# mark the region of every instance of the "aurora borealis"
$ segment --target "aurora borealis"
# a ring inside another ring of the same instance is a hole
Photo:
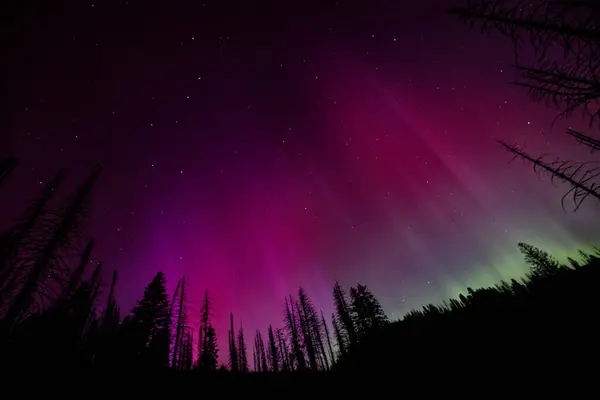
[[[502,150],[495,139],[521,143],[530,152],[589,158],[563,131],[566,126],[585,129],[586,122],[575,119],[550,126],[557,110],[532,102],[523,91],[507,83],[513,79],[511,44],[500,36],[483,37],[444,14],[444,9],[462,2],[441,0],[404,5],[399,1],[290,1],[283,5],[254,7],[219,1],[119,1],[53,6],[23,15],[12,46],[8,99],[13,109],[0,141],[2,152],[22,160],[1,190],[0,202],[12,212],[0,217],[3,229],[61,165],[70,169],[69,190],[96,162],[105,167],[95,192],[88,232],[97,240],[94,258],[119,271],[118,298],[124,310],[129,310],[157,270],[165,271],[172,290],[180,276],[187,276],[189,319],[196,320],[204,289],[208,289],[214,304],[213,323],[223,342],[230,310],[248,332],[281,324],[283,297],[303,286],[326,315],[331,313],[331,288],[335,279],[347,286],[359,281],[371,287],[392,319],[417,306],[454,295],[468,286],[488,285],[520,275],[524,266],[515,244],[522,240],[560,255],[595,244],[597,205],[588,201],[577,214],[563,212],[559,203],[565,188],[556,188]]]

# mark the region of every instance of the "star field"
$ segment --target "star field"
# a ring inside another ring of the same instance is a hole
[[[499,36],[483,37],[444,14],[444,9],[462,3],[443,0],[408,4],[398,1],[314,1],[262,2],[257,6],[235,1],[109,1],[19,5],[8,43],[7,98],[11,113],[0,137],[0,150],[22,161],[1,189],[0,203],[12,213],[0,216],[1,227],[7,226],[59,167],[69,168],[68,192],[98,162],[104,169],[95,190],[88,232],[98,241],[94,254],[109,269],[119,269],[118,300],[128,311],[157,270],[165,271],[172,291],[178,278],[185,275],[189,286],[188,313],[195,320],[206,287],[214,301],[214,325],[223,341],[230,310],[249,332],[281,323],[283,297],[303,286],[318,306],[331,313],[331,286],[336,279],[346,286],[359,281],[370,286],[392,318],[430,301],[439,301],[471,286],[487,285],[521,275],[524,267],[515,245],[520,240],[564,254],[595,243],[595,204],[587,204],[576,214],[563,213],[559,204],[562,193],[498,147],[496,139],[524,144],[530,153],[552,153],[583,158],[588,155],[561,132],[568,126],[586,127],[585,121],[563,120],[550,127],[557,111],[531,101],[524,92],[506,83],[514,78],[511,43]]]

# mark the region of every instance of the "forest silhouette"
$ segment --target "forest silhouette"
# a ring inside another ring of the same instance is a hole
[[[211,323],[212,302],[208,291],[204,294],[199,327],[194,329],[186,315],[187,290],[185,277],[180,278],[171,297],[167,291],[167,278],[161,271],[150,281],[131,313],[120,309],[114,293],[119,278],[114,270],[107,295],[100,291],[104,264],[91,262],[94,245],[85,228],[94,186],[102,171],[98,165],[68,198],[58,200],[59,207],[49,207],[64,179],[66,171],[60,170],[10,228],[0,236],[0,363],[3,367],[83,369],[89,368],[114,371],[176,371],[221,379],[285,381],[301,377],[329,378],[354,373],[376,373],[409,369],[426,374],[431,370],[450,370],[463,364],[482,369],[506,361],[513,370],[521,363],[552,366],[594,356],[599,331],[595,316],[599,308],[600,248],[588,253],[580,249],[577,257],[560,262],[547,252],[526,243],[516,245],[530,269],[526,276],[486,288],[469,289],[457,298],[409,312],[398,321],[390,321],[375,295],[364,284],[344,289],[337,281],[332,286],[333,315],[324,315],[303,288],[284,299],[283,320],[258,332],[245,332],[231,313],[229,332],[216,332]],[[534,100],[549,101],[566,117],[581,108],[590,121],[590,129],[596,129],[600,86],[596,78],[600,37],[593,24],[600,15],[600,8],[596,1],[542,2],[538,8],[521,2],[480,0],[448,12],[471,25],[503,34],[515,41],[515,66],[523,79],[515,83],[526,88]],[[562,201],[571,197],[576,211],[586,199],[600,199],[595,180],[599,172],[591,163],[559,160],[550,161],[526,153],[516,145],[501,143],[510,153],[570,188]],[[8,157],[0,161],[0,196],[8,196],[1,184],[19,164],[17,159]],[[600,149],[600,143],[590,135],[568,129],[567,134],[593,151]],[[532,64],[521,65],[518,56],[527,37],[534,55]],[[559,45],[564,52],[559,61],[551,61],[548,49]],[[228,349],[218,349],[218,336],[227,335]],[[72,265],[67,255],[77,254],[78,262]]]

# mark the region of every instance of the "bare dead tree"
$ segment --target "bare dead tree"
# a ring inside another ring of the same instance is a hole
[[[512,83],[527,89],[529,94],[533,99],[552,104],[560,109],[558,117],[567,117],[577,110],[581,110],[592,126],[600,117],[600,84],[598,77],[600,66],[600,30],[597,29],[600,24],[600,3],[596,0],[564,1],[484,0],[470,0],[465,7],[452,8],[448,12],[471,27],[479,26],[483,33],[497,32],[510,38],[514,45],[515,66],[521,78]],[[533,50],[533,60],[525,63],[521,61],[521,53],[527,42]]]
[[[580,64],[572,66],[565,66],[558,62],[551,62],[536,68],[521,66],[515,66],[521,73],[521,79],[512,83],[516,85],[525,88],[532,99],[554,106],[558,109],[559,113],[554,121],[562,117],[570,117],[576,110],[581,110],[584,116],[592,126],[600,117],[600,82],[597,75],[596,66],[590,66],[586,68]]]
[[[92,171],[82,186],[78,188],[72,200],[64,207],[55,212],[53,216],[47,219],[41,229],[42,239],[37,247],[30,249],[33,255],[24,284],[10,305],[3,320],[3,325],[11,331],[21,318],[31,310],[32,305],[36,305],[36,296],[39,301],[43,301],[53,286],[45,284],[49,281],[56,282],[60,277],[60,273],[67,269],[60,253],[63,250],[76,250],[79,246],[79,240],[83,234],[82,229],[88,209],[92,189],[102,169],[98,165]]]
[[[44,188],[40,195],[26,211],[24,216],[20,218],[2,238],[0,245],[0,304],[5,304],[5,301],[14,289],[19,277],[25,268],[23,264],[26,260],[19,257],[19,253],[30,253],[35,250],[37,238],[33,237],[32,233],[34,228],[42,222],[43,218],[48,216],[49,211],[46,207],[64,180],[66,171],[62,169],[57,172],[53,178]]]
[[[537,157],[532,156],[516,146],[500,141],[499,142],[504,148],[514,155],[515,158],[520,158],[533,166],[535,172],[539,174],[548,174],[552,183],[559,181],[568,184],[570,188],[561,199],[561,205],[566,212],[565,203],[566,199],[571,197],[574,205],[574,211],[578,210],[585,199],[590,196],[600,201],[600,185],[594,181],[600,176],[600,166],[593,166],[593,163],[589,162],[566,161],[558,159],[547,162],[544,155]]]
[[[559,112],[552,124],[562,117],[568,117],[580,110],[591,126],[600,126],[600,25],[600,2],[596,0],[468,0],[464,7],[453,8],[447,11],[471,27],[480,27],[483,34],[495,32],[510,38],[514,46],[515,67],[520,77],[512,83],[526,90],[532,99],[556,107]],[[571,187],[561,201],[563,210],[566,197],[573,196],[574,210],[578,210],[584,200],[589,196],[595,197],[597,169],[591,162],[564,161],[558,158],[551,162],[546,162],[545,157],[532,157],[518,148],[502,143],[504,147],[517,156],[533,164],[536,171],[543,171],[550,174],[552,182],[556,179],[568,183]],[[593,151],[600,149],[600,142],[589,135],[568,128],[566,133],[574,138],[580,144],[588,147]],[[526,54],[523,50],[528,46],[532,51]]]
[[[572,56],[576,59],[591,58],[597,55],[600,32],[596,30],[600,16],[600,6],[597,0],[564,1],[516,0],[468,0],[466,6],[452,8],[447,11],[472,28],[479,26],[482,33],[489,34],[496,32],[513,40],[515,58],[519,59],[519,52],[526,43],[530,44],[538,60],[544,60],[553,49],[560,48],[564,57]]]

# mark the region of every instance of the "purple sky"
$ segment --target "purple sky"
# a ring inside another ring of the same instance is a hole
[[[265,2],[259,7],[227,1],[105,1],[19,9],[8,49],[4,96],[11,108],[0,141],[1,155],[17,156],[22,163],[0,190],[0,204],[11,212],[0,216],[1,227],[6,227],[62,165],[71,171],[65,194],[98,162],[105,168],[95,190],[89,234],[98,240],[94,258],[121,272],[117,296],[124,310],[129,310],[157,270],[165,271],[171,288],[185,274],[189,290],[188,313],[195,324],[203,292],[207,287],[214,303],[213,318],[218,335],[225,339],[229,311],[244,324],[249,339],[255,330],[281,326],[283,297],[303,286],[328,316],[331,312],[331,286],[336,279],[347,287],[359,281],[371,287],[393,319],[425,302],[446,298],[469,286],[487,285],[519,275],[524,269],[515,244],[521,240],[553,250],[558,256],[594,243],[597,205],[588,202],[578,214],[563,213],[559,203],[565,187],[555,188],[505,153],[494,140],[517,141],[533,153],[551,152],[569,156],[587,156],[562,132],[566,126],[586,129],[582,120],[560,121],[551,131],[550,124],[557,111],[532,102],[523,91],[506,83],[514,78],[511,43],[499,36],[483,37],[444,14],[444,9],[462,1],[305,1]]]

